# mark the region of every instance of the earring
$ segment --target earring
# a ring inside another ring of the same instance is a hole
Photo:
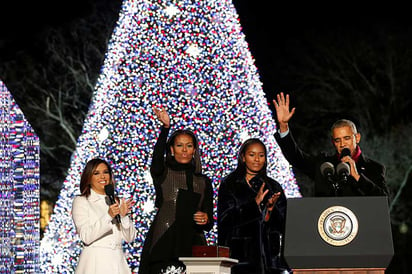
[[[171,153],[171,156],[174,157],[174,153]]]

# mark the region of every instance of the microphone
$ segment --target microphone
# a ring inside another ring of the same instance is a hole
[[[328,162],[323,162],[325,163],[321,164],[320,169],[322,176],[327,178],[328,184],[329,182],[332,186],[334,190],[335,194],[335,196],[338,196],[338,192],[340,187],[338,182],[335,182],[334,177],[333,179],[335,171],[334,166],[332,163]]]
[[[341,159],[346,156],[351,156],[351,153],[349,148],[343,148],[340,155],[339,159]]]
[[[116,203],[115,201],[114,190],[114,186],[111,184],[107,184],[109,185],[105,185],[104,187],[106,195],[109,197],[110,203],[111,205]],[[120,216],[118,213],[115,217],[118,224],[119,223],[120,225],[121,221]]]
[[[338,175],[345,184],[347,181],[347,179],[350,173],[350,168],[349,164],[345,163],[346,162],[342,162],[338,164],[336,170]]]
[[[320,169],[322,176],[326,177],[329,181],[331,180],[333,175],[334,175],[335,171],[333,164],[329,162],[323,162],[325,163],[321,164]]]
[[[342,182],[345,183],[347,182],[347,177],[349,176],[350,172],[350,167],[348,163],[342,162],[338,164],[336,168],[337,172],[338,175]],[[341,159],[346,156],[351,156],[351,153],[349,148],[343,148],[340,155],[339,159]]]

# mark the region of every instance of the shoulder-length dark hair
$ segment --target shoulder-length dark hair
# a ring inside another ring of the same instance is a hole
[[[267,177],[267,150],[265,145],[260,139],[256,138],[251,138],[244,141],[239,150],[237,159],[238,163],[236,168],[234,172],[237,176],[243,177],[246,176],[246,164],[243,158],[245,155],[246,151],[250,145],[257,144],[259,144],[263,146],[265,155],[265,161],[264,165],[257,175],[265,177]]]
[[[166,149],[166,162],[170,163],[174,158],[171,152],[171,148],[174,144],[177,137],[181,135],[187,135],[191,137],[194,145],[195,151],[194,156],[191,162],[195,169],[195,174],[201,174],[202,172],[202,166],[200,156],[201,153],[199,147],[197,138],[195,134],[195,133],[190,130],[186,129],[178,129],[172,133],[167,142]]]
[[[112,169],[108,162],[104,160],[99,158],[95,158],[88,161],[85,166],[82,172],[80,182],[80,192],[81,192],[80,196],[84,196],[88,197],[90,195],[91,183],[90,185],[91,178],[96,169],[98,165],[104,163],[107,167],[109,172],[110,178],[110,184],[114,184],[113,180],[113,176]]]

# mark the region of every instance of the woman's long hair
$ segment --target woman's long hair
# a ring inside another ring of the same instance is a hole
[[[110,178],[110,184],[114,184],[113,179],[113,175],[112,170],[109,164],[104,160],[99,158],[95,158],[88,161],[83,170],[80,181],[80,192],[81,192],[80,196],[84,196],[88,197],[90,195],[91,183],[90,185],[91,178],[96,169],[98,165],[104,163],[107,167],[109,172]]]
[[[187,135],[191,137],[193,143],[195,148],[195,152],[192,159],[191,164],[194,166],[195,170],[195,174],[201,174],[202,172],[202,166],[200,156],[200,151],[197,138],[195,134],[191,131],[186,129],[178,129],[172,133],[167,142],[166,149],[166,162],[169,163],[174,160],[174,156],[173,158],[171,151],[171,148],[174,144],[177,137],[181,135]]]

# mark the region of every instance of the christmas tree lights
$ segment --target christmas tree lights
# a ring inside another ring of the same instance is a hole
[[[72,157],[72,162],[48,227],[41,242],[41,268],[44,273],[71,273],[75,268],[81,248],[81,243],[75,231],[71,216],[72,199],[79,194],[80,173],[87,161],[94,157],[104,158],[112,165],[115,175],[117,193],[121,197],[131,197],[137,202],[131,216],[138,230],[138,236],[135,242],[123,245],[129,264],[134,271],[138,270],[140,254],[147,231],[155,214],[154,199],[154,189],[149,172],[152,150],[160,130],[160,124],[155,117],[152,106],[166,107],[172,119],[172,129],[189,128],[197,134],[201,150],[204,173],[212,179],[215,192],[215,207],[218,187],[222,178],[235,168],[238,149],[244,140],[251,137],[258,137],[267,145],[269,162],[268,167],[269,175],[281,183],[288,197],[299,197],[300,193],[288,163],[283,157],[273,135],[276,128],[259,80],[258,73],[244,37],[235,8],[230,1],[209,0],[197,1],[179,0],[175,1],[125,0],[109,45],[108,51],[76,149]],[[217,233],[216,226],[207,236],[209,244],[216,244]]]
[[[40,267],[40,235],[39,224],[40,216],[39,191],[40,187],[39,178],[39,139],[4,84],[0,80],[0,255],[0,273],[39,273]]]

